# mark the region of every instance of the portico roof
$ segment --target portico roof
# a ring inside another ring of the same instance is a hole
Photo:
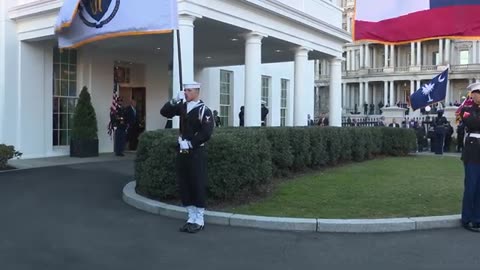
[[[250,31],[237,27],[206,18],[202,18],[195,21],[194,61],[196,68],[240,65],[245,64],[245,38],[242,36]],[[137,51],[141,53],[164,54],[171,58],[173,51],[173,41],[171,33],[162,35],[155,35],[124,37],[101,41],[95,43],[87,46],[86,48],[94,48],[110,50],[129,51]],[[262,41],[262,63],[272,63],[294,61],[294,49],[299,46],[273,37],[265,37]],[[312,51],[310,54],[310,59],[319,59],[328,56],[319,52]]]
[[[244,51],[245,45],[241,35],[252,31],[256,31],[266,35],[262,42],[262,62],[267,63],[293,61],[292,49],[299,46],[304,46],[312,50],[308,56],[312,59],[318,59],[326,57],[342,57],[343,44],[350,41],[350,37],[341,27],[341,9],[325,0],[299,0],[303,6],[303,10],[291,4],[296,2],[281,0],[247,0],[235,1],[213,0],[179,0],[179,14],[191,14],[197,17],[195,24],[195,63],[201,67],[229,65],[239,65],[244,63]],[[10,10],[9,17],[17,22],[17,27],[20,40],[54,39],[53,23],[63,0],[50,0],[38,5],[34,2],[17,6]],[[102,45],[108,48],[115,48],[148,51],[159,47],[164,49],[166,54],[171,48],[171,36],[145,36],[121,38],[112,42],[99,42],[96,46]]]

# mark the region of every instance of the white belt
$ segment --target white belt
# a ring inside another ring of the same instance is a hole
[[[471,133],[470,132],[469,137],[477,138],[480,139],[480,134],[478,133]]]

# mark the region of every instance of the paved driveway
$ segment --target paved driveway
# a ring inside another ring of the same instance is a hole
[[[181,221],[148,214],[126,205],[121,199],[121,192],[124,185],[132,179],[133,161],[116,161],[26,170],[0,174],[0,269],[10,270],[35,269],[61,270],[72,269],[93,270],[152,269],[322,269],[478,269],[480,265],[479,245],[480,235],[459,229],[380,234],[330,234],[277,232],[209,225],[202,233],[194,235],[177,232]]]

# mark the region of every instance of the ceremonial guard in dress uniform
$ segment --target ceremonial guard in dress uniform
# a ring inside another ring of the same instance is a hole
[[[462,158],[465,169],[464,194],[463,198],[462,215],[462,223],[463,227],[471,231],[480,232],[480,83],[475,83],[468,86],[468,90],[470,90],[473,101],[473,104],[463,106],[460,112],[460,117],[465,126],[465,135],[464,148],[462,154]]]
[[[440,155],[442,155],[444,150],[445,138],[447,130],[447,126],[448,122],[446,118],[443,115],[443,110],[441,110],[437,112],[437,117],[434,122],[433,124],[434,128],[434,135],[435,137],[433,141],[435,154]]]
[[[116,112],[110,117],[113,117],[112,122],[115,130],[114,135],[114,151],[117,157],[118,156],[124,156],[124,150],[126,142],[126,131],[127,129],[126,114],[125,110],[121,104],[123,104],[123,100],[119,99],[120,106],[118,106]]]
[[[188,220],[179,230],[183,232],[196,233],[204,228],[204,214],[206,203],[207,163],[207,154],[205,148],[205,144],[210,138],[212,134],[214,126],[214,119],[211,111],[199,98],[200,84],[193,82],[184,85],[184,92],[179,92],[177,97],[166,103],[163,107],[160,112],[164,117],[171,118],[175,116],[180,116],[180,134],[178,138],[178,150],[176,167],[177,171],[177,176],[182,204],[186,207],[188,214]]]

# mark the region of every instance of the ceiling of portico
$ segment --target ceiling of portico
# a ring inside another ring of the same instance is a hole
[[[206,18],[203,18],[195,20],[195,64],[197,68],[236,65],[243,65],[245,61],[245,41],[243,37],[244,34],[251,31]],[[165,54],[172,57],[173,39],[171,34],[164,35],[153,35],[126,37],[111,39],[97,42],[87,46],[90,48],[94,48],[110,50],[158,54]],[[297,46],[294,44],[271,37],[267,37],[262,40],[262,63],[288,62],[294,60],[294,50]],[[319,59],[327,56],[317,52],[310,52],[309,59]]]

